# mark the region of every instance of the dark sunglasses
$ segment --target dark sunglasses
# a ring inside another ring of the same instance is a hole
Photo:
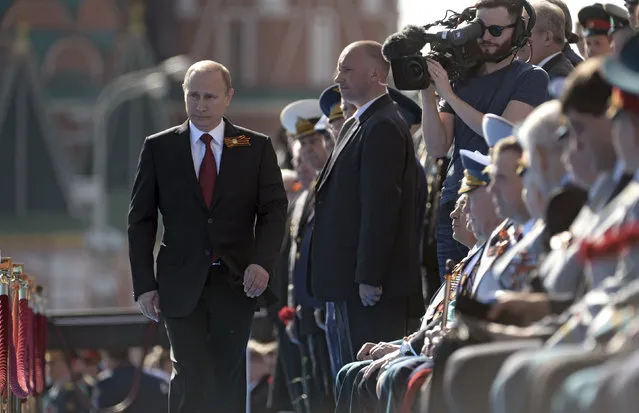
[[[491,36],[496,37],[500,37],[505,29],[509,28],[513,28],[517,25],[515,23],[505,26],[495,25],[485,26],[485,31],[489,32]]]

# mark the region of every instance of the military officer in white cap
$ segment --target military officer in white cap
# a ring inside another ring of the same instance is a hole
[[[326,338],[324,332],[315,321],[315,310],[323,307],[323,303],[309,295],[306,283],[310,243],[313,227],[315,192],[314,185],[299,196],[292,210],[290,232],[292,241],[289,257],[289,288],[288,303],[289,307],[296,309],[294,321],[287,326],[287,331],[292,340],[299,344],[303,372],[314,372],[314,374],[303,374],[302,380],[306,381],[305,386],[308,407],[313,411],[332,410],[332,384]],[[299,140],[301,147],[301,157],[318,173],[326,162],[330,153],[328,147],[332,138],[327,134],[321,132],[322,125],[317,126],[323,116],[318,99],[306,99],[293,102],[283,109],[280,116],[282,125],[293,139]]]

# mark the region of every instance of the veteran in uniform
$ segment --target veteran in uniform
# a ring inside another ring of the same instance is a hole
[[[292,241],[289,257],[289,291],[288,298],[289,306],[296,309],[294,321],[286,327],[291,340],[298,343],[301,355],[303,385],[310,411],[317,412],[333,410],[332,382],[331,377],[330,362],[325,333],[316,322],[315,311],[322,308],[324,304],[308,294],[307,276],[310,242],[313,227],[315,190],[313,185],[298,198],[292,212],[290,230]],[[300,142],[302,159],[317,172],[324,166],[329,155],[328,144],[333,138],[314,129],[322,115],[318,99],[306,99],[291,103],[282,110],[280,117],[281,123],[292,137]]]
[[[609,34],[611,28],[610,15],[607,13],[602,4],[596,2],[596,4],[585,7],[580,10],[578,14],[578,18],[579,22],[583,28],[584,34],[586,41],[585,53],[588,58],[607,55],[613,51]]]
[[[629,18],[629,14],[627,10],[614,4],[604,4],[604,10],[609,14],[611,27],[609,31],[609,35],[611,38],[611,46],[615,52],[619,52],[627,40],[633,35],[633,31],[630,25]]]

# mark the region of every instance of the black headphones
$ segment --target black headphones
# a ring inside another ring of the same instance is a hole
[[[521,0],[523,8],[527,13],[529,17],[527,26],[524,21],[523,16],[519,16],[515,23],[513,44],[514,48],[519,49],[524,47],[528,41],[531,35],[534,26],[536,22],[536,14],[534,9],[530,3],[526,0]]]

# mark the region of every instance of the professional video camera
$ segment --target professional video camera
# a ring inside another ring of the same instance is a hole
[[[385,58],[391,65],[395,87],[401,90],[417,90],[426,89],[429,85],[431,80],[428,71],[426,59],[427,57],[440,63],[447,73],[450,81],[454,83],[465,78],[470,70],[476,67],[480,60],[482,53],[476,40],[482,36],[485,28],[481,20],[476,19],[476,10],[473,6],[460,13],[448,11],[444,19],[421,27],[409,25],[401,31],[390,36],[384,42],[382,52]],[[434,33],[426,32],[434,26],[444,26],[447,30]],[[420,52],[427,43],[431,45],[431,51],[424,57]]]

